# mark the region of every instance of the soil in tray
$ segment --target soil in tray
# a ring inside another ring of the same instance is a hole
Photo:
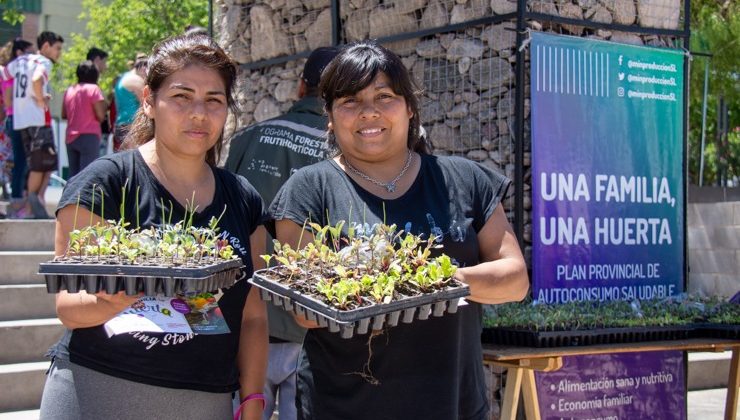
[[[351,311],[357,309],[366,308],[391,302],[401,302],[405,300],[430,294],[436,292],[443,292],[451,289],[457,286],[462,286],[453,281],[441,288],[430,292],[424,292],[419,290],[415,290],[405,285],[396,286],[392,299],[385,302],[377,302],[367,297],[354,298],[347,302],[346,306],[342,307],[338,307],[335,303],[331,302],[326,296],[317,290],[317,285],[320,280],[316,275],[306,276],[291,275],[290,271],[282,266],[278,266],[265,270],[261,270],[260,274],[265,278],[284,287],[291,289],[309,299],[320,302],[334,310],[341,311]]]
[[[669,327],[610,328],[587,330],[561,331],[538,331],[510,328],[484,328],[481,337],[483,343],[529,347],[536,347],[540,348],[582,346],[604,344],[612,344],[685,339],[689,338],[693,328],[689,326],[671,326]]]
[[[174,260],[170,258],[152,258],[142,261],[133,262],[127,259],[113,255],[105,255],[101,256],[67,257],[57,257],[53,260],[47,263],[52,264],[92,265],[118,265],[130,267],[140,266],[145,267],[184,268],[203,268],[229,261],[227,260],[210,257],[205,257],[200,260]]]

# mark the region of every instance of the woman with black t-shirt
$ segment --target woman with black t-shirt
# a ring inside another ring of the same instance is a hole
[[[433,419],[438,420],[483,419],[488,417],[480,338],[482,312],[481,305],[523,300],[529,285],[524,260],[501,204],[510,180],[467,159],[430,156],[419,136],[419,107],[409,75],[398,57],[381,46],[366,42],[347,47],[329,64],[322,75],[320,90],[329,118],[329,140],[340,152],[332,159],[304,168],[293,175],[280,191],[270,207],[280,242],[298,243],[305,220],[326,224],[345,220],[343,235],[352,224],[356,234],[369,233],[377,223],[396,224],[399,229],[419,235],[435,235],[443,246],[441,251],[453,257],[460,266],[455,278],[469,285],[471,294],[456,313],[384,329],[346,339],[300,317],[297,321],[311,330],[306,335],[298,373],[297,394],[298,417],[302,419]],[[313,239],[311,234],[303,234],[304,244]]]
[[[162,215],[173,221],[183,220],[187,206],[197,206],[192,225],[207,226],[210,218],[225,213],[219,224],[221,237],[228,240],[245,265],[248,278],[264,252],[265,237],[263,205],[259,195],[245,179],[215,167],[222,144],[222,134],[229,107],[233,105],[233,90],[236,74],[236,66],[208,36],[177,36],[161,42],[153,50],[141,108],[125,141],[132,149],[99,159],[70,180],[63,193],[57,213],[55,254],[65,254],[70,230],[74,228],[123,217],[135,227],[138,222],[142,228],[163,224]],[[263,406],[262,392],[267,359],[267,329],[265,308],[256,289],[252,290],[246,280],[241,280],[223,292],[217,303],[230,332],[220,334],[124,333],[108,337],[103,324],[137,301],[140,296],[115,295],[59,292],[56,303],[58,316],[72,332],[69,348],[69,360],[54,358],[42,399],[41,418],[70,419],[86,418],[157,419],[173,418],[224,419],[233,417],[232,399],[237,391],[242,398],[242,419],[260,420]],[[106,203],[101,212],[101,195]]]

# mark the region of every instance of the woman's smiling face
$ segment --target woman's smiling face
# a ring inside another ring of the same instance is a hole
[[[409,120],[413,115],[406,103],[405,98],[392,90],[388,77],[385,73],[379,72],[373,81],[366,87],[353,95],[342,97],[335,100],[329,113],[329,129],[334,131],[338,145],[343,154],[356,159],[370,161],[377,161],[401,154],[405,156],[408,138]]]
[[[144,88],[143,106],[145,114],[154,120],[156,141],[174,154],[183,156],[202,157],[217,143],[222,132],[228,112],[227,97],[225,85],[219,73],[214,70],[194,64],[175,72],[165,79],[156,94],[152,94],[148,87]]]

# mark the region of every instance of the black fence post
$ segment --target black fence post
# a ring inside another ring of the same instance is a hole
[[[521,248],[524,254],[524,152],[525,96],[526,51],[522,47],[526,39],[526,27],[525,16],[527,0],[517,0],[516,25],[516,46],[515,103],[515,170],[514,174],[515,196],[515,210],[514,229]]]
[[[688,291],[689,266],[688,259],[688,213],[687,209],[688,199],[689,174],[688,165],[689,160],[688,155],[688,143],[690,79],[690,62],[691,58],[687,53],[684,58],[684,76],[683,95],[684,99],[683,132],[683,160],[682,164],[683,172],[683,189],[684,193],[683,212],[683,230],[684,234],[683,249],[683,257],[684,265],[683,269],[684,279],[683,290]],[[690,0],[684,0],[684,13],[683,44],[685,51],[690,51],[690,27],[691,13]]]
[[[208,31],[209,37],[213,37],[214,33],[213,28],[213,0],[208,0]]]
[[[339,0],[332,0],[331,5],[332,31],[332,46],[337,46],[340,44],[341,32],[341,22],[340,5]]]

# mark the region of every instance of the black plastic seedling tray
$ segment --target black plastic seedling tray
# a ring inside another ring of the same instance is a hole
[[[282,284],[265,276],[270,269],[263,269],[255,272],[250,282],[260,288],[262,299],[297,315],[301,315],[310,321],[316,322],[323,327],[327,327],[332,332],[339,332],[343,338],[350,338],[355,334],[366,334],[370,329],[375,330],[382,329],[384,325],[389,326],[396,326],[399,322],[410,323],[416,319],[425,321],[430,316],[440,317],[447,313],[456,313],[460,298],[470,295],[469,287],[465,285],[454,286],[442,291],[402,299],[384,304],[374,304],[370,306],[349,310],[340,310],[330,306],[323,302],[289,288]]]
[[[104,292],[112,294],[122,291],[129,295],[135,295],[141,292],[147,295],[162,294],[169,297],[185,293],[210,291],[231,286],[239,278],[243,265],[241,260],[235,259],[195,268],[189,267],[170,267],[164,266],[73,263],[66,261],[53,261],[40,264],[38,273],[44,275],[48,293],[57,293],[63,290],[74,293],[84,290],[90,293]]]
[[[710,338],[733,339],[740,339],[740,325],[726,324],[718,324],[708,323],[706,324],[696,324],[695,327],[694,336],[700,338]]]
[[[654,327],[616,328],[606,328],[587,330],[559,331],[538,331],[510,328],[483,328],[482,342],[491,344],[541,348],[582,346],[604,344],[614,344],[653,341],[677,340],[690,338],[693,328],[692,326],[669,326],[663,327],[658,326]]]

